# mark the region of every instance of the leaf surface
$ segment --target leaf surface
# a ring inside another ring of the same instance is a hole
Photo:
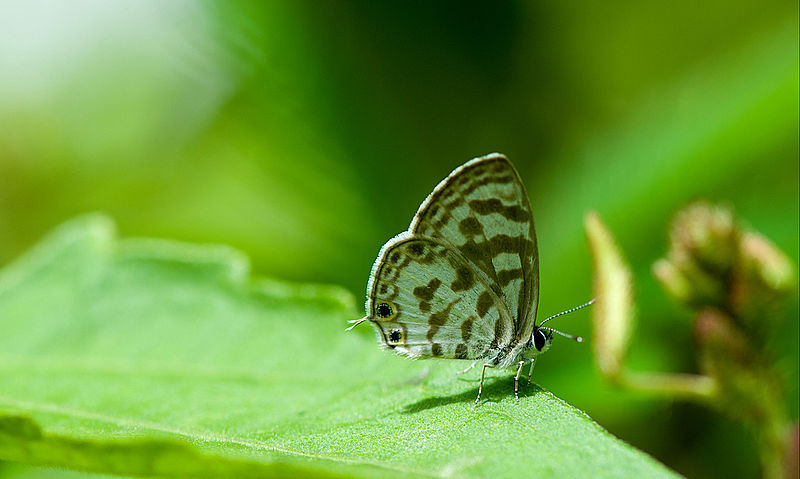
[[[110,220],[93,214],[62,225],[26,255],[0,272],[0,459],[106,473],[168,477],[505,477],[675,477],[666,467],[610,435],[586,415],[534,384],[522,389],[519,403],[514,401],[511,373],[498,371],[488,379],[481,405],[472,407],[478,386],[475,375],[455,376],[463,362],[407,360],[379,350],[368,326],[345,334],[346,320],[358,316],[351,295],[338,287],[295,284],[249,277],[248,259],[230,248],[141,239],[116,239]]]

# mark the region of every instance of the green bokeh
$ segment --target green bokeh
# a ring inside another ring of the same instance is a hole
[[[686,372],[694,369],[689,313],[668,302],[650,273],[651,263],[666,251],[666,227],[674,211],[699,196],[729,202],[743,219],[798,261],[798,6],[796,2],[672,2],[668,3],[510,2],[491,7],[479,2],[410,2],[399,8],[376,2],[129,2],[3,2],[0,6],[0,265],[10,261],[56,224],[85,211],[103,210],[115,217],[123,236],[152,236],[228,244],[248,253],[258,273],[289,279],[338,283],[361,296],[374,255],[384,241],[406,227],[420,201],[443,176],[467,159],[493,151],[505,152],[521,171],[532,200],[540,242],[542,285],[541,314],[550,314],[584,301],[590,293],[589,262],[582,231],[583,214],[596,208],[615,233],[635,271],[640,317],[631,355],[632,368]],[[611,431],[691,477],[758,474],[753,442],[740,426],[700,408],[632,395],[606,386],[594,372],[589,348],[559,341],[537,368],[537,381],[586,412]],[[796,294],[773,346],[785,370],[790,411],[798,415],[798,311]],[[587,313],[559,319],[561,328],[580,335],[590,333]]]

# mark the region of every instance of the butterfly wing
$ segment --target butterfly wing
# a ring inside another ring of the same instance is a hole
[[[539,271],[537,241],[529,199],[517,172],[505,156],[495,153],[468,162],[454,171],[437,186],[420,207],[409,229],[410,234],[435,238],[460,253],[505,304],[513,319],[516,340],[527,340],[531,336],[535,321],[539,290]]]
[[[498,345],[508,344],[513,339],[513,322],[501,301],[481,277],[456,250],[434,238],[414,236],[406,232],[392,239],[384,245],[373,267],[366,302],[367,319],[377,326],[381,338],[385,345],[399,353],[413,357],[436,357],[462,359],[495,358],[499,353]]]

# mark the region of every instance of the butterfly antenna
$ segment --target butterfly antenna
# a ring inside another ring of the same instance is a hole
[[[351,330],[360,324],[368,320],[369,318],[367,317],[366,317],[354,320],[350,320],[347,322],[353,323],[350,327],[346,328],[345,331],[349,331]]]
[[[583,342],[583,338],[580,336],[576,336],[561,332],[552,328],[539,328],[548,331],[553,332],[567,338],[574,340],[579,343]]]
[[[540,323],[539,326],[540,327],[550,320],[555,318],[578,310],[588,306],[594,303],[598,299],[593,297],[593,299],[583,304],[567,310],[556,314],[549,317]],[[565,333],[558,333],[563,335]],[[552,330],[556,332],[558,331]]]

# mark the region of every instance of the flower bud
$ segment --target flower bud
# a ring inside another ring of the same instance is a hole
[[[714,205],[704,202],[697,202],[690,205],[675,216],[671,233],[672,253],[675,259],[684,259],[694,262],[698,268],[712,276],[719,278],[723,277],[729,273],[734,264],[738,245],[738,229],[732,213],[728,208]]]
[[[782,299],[793,290],[796,283],[796,272],[790,259],[772,243],[764,237],[754,232],[746,232],[741,235],[739,258],[736,272],[731,283],[730,308],[746,327],[758,319],[768,320],[779,316],[774,314]],[[759,324],[758,329],[763,329],[763,324]]]
[[[634,307],[632,274],[612,236],[597,214],[593,212],[587,215],[585,219],[586,234],[593,261],[593,291],[597,301],[592,309],[593,329],[593,349],[596,363],[602,374],[609,380],[619,381],[624,371],[624,363],[634,326]]]
[[[705,202],[696,202],[677,214],[674,220],[670,234],[670,249],[667,259],[660,260],[654,264],[653,271],[656,277],[668,293],[680,302],[694,308],[709,306],[723,307],[727,300],[727,280],[736,261],[737,243],[738,235],[735,222],[731,213],[727,208],[714,206]]]

